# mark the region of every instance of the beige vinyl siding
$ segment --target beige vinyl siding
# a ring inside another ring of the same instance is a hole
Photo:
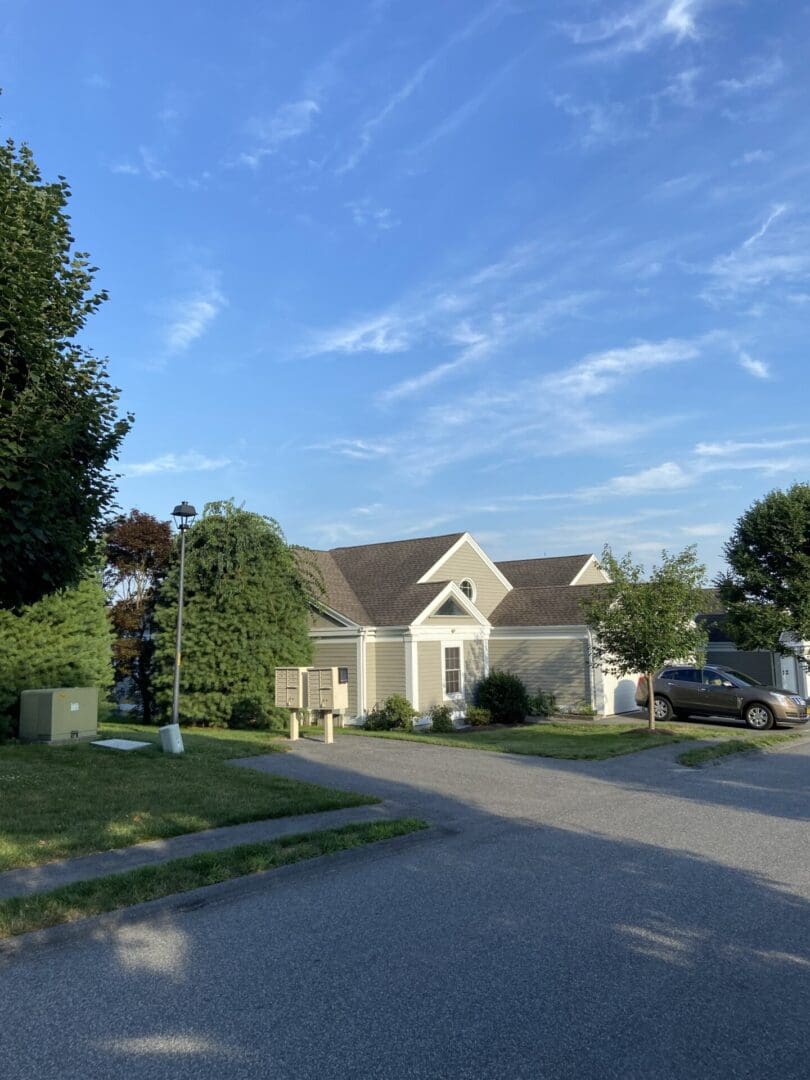
[[[464,696],[468,703],[472,701],[476,687],[484,675],[484,642],[480,640],[468,641],[463,642],[464,670]]]
[[[476,592],[475,605],[485,616],[489,615],[509,591],[497,576],[466,541],[461,547],[432,574],[429,580],[436,581],[453,581],[459,584],[466,578],[474,582]]]
[[[426,711],[434,705],[442,703],[443,699],[442,670],[442,647],[440,642],[436,641],[417,642],[417,652],[419,691],[418,708],[422,711]]]
[[[499,639],[491,637],[489,646],[490,670],[500,670],[509,671],[521,677],[532,694],[541,689],[554,692],[561,705],[572,704],[583,699],[590,703],[590,679],[587,642],[583,639],[528,638],[524,639]]]
[[[450,615],[446,616],[430,615],[424,621],[424,625],[445,626],[449,628],[458,625],[480,625],[472,616],[466,615]]]
[[[376,646],[374,642],[366,642],[366,700],[368,708],[372,707],[375,703],[377,699],[376,692]]]
[[[350,716],[357,715],[357,645],[356,640],[338,642],[315,638],[313,642],[313,657],[312,666],[319,667],[347,667],[349,676],[348,689],[349,707],[348,711]]]
[[[342,628],[344,624],[334,619],[323,613],[312,611],[310,613],[310,625],[312,628],[329,629],[333,629],[338,627]]]
[[[381,703],[394,693],[404,695],[406,691],[405,680],[405,644],[403,638],[395,641],[377,641],[375,648],[376,695],[375,700]],[[368,702],[373,703],[370,697]]]
[[[576,585],[600,584],[604,584],[607,580],[605,575],[599,568],[596,563],[590,563],[580,577],[577,578]]]

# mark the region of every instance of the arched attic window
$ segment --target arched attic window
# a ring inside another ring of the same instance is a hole
[[[475,602],[476,596],[476,590],[474,582],[468,578],[464,578],[460,584],[460,589],[471,602]]]

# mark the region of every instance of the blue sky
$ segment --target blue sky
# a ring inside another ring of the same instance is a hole
[[[468,529],[498,558],[599,550],[604,542],[644,558],[694,542],[713,571],[732,523],[756,496],[808,477],[807,328],[810,315],[809,6],[802,0],[443,0],[300,0],[71,5],[0,2],[0,110],[3,135],[29,141],[45,174],[69,177],[76,237],[93,256],[112,298],[88,329],[87,342],[103,355],[137,420],[121,456],[120,503],[165,516],[177,500],[230,498],[278,518],[291,541],[328,546]]]

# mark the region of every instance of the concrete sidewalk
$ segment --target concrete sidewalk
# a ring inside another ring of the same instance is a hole
[[[108,876],[204,852],[217,851],[243,844],[274,840],[282,837],[339,827],[343,825],[387,820],[396,816],[388,805],[378,804],[286,817],[276,818],[217,828],[146,842],[132,846],[0,873],[0,900],[43,892],[76,882]]]

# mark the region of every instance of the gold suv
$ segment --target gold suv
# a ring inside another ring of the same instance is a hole
[[[777,724],[800,725],[808,721],[808,700],[787,690],[761,684],[750,676],[722,666],[700,667],[681,665],[672,665],[658,672],[654,680],[654,711],[656,720],[666,721],[676,717],[684,718],[690,715],[716,716],[742,719],[753,730],[768,730]],[[636,692],[636,704],[646,707],[648,698],[646,678],[641,677]]]

